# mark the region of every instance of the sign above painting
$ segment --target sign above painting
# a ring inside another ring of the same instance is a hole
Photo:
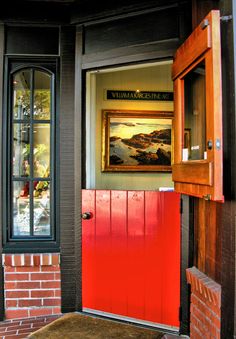
[[[109,100],[132,100],[153,101],[173,101],[173,92],[163,91],[142,91],[136,90],[138,91],[122,90],[106,90],[106,99]]]

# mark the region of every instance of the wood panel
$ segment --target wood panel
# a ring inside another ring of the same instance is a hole
[[[212,170],[213,172],[213,167],[211,162],[208,162],[200,161],[196,163],[189,161],[185,163],[183,162],[180,164],[175,164],[172,166],[173,170],[173,176],[172,174],[173,181],[181,182],[190,183],[194,184],[195,183],[202,185],[208,185],[212,186],[213,184],[213,175]]]
[[[179,209],[180,197],[177,193],[172,192],[142,191],[126,191],[82,190],[83,204],[82,211],[92,212],[92,218],[88,220],[83,220],[83,242],[82,246],[83,268],[82,274],[83,284],[83,309],[90,309],[162,324],[171,326],[179,327],[180,284],[180,213]]]

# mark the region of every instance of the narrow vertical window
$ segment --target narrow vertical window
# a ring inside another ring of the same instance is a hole
[[[53,130],[52,125],[54,110],[53,104],[54,100],[53,85],[54,78],[52,73],[33,67],[14,72],[11,79],[12,84],[10,110],[11,119],[10,130],[10,164],[9,173],[11,180],[9,189],[11,216],[10,239],[37,239],[52,238],[54,234],[52,223],[52,218],[53,202],[51,189],[53,185],[53,176],[51,170],[55,166],[52,162],[53,146]]]

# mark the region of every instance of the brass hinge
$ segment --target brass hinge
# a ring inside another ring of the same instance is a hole
[[[208,201],[211,200],[211,194],[207,194],[203,196],[203,199]]]

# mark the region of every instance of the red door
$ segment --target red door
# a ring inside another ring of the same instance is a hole
[[[180,196],[176,192],[96,190],[83,190],[83,200],[82,212],[91,212],[91,219],[83,220],[82,267],[83,310],[98,313],[104,312],[110,316],[132,319],[141,322],[149,322],[179,328],[180,282],[180,214],[179,210]]]

